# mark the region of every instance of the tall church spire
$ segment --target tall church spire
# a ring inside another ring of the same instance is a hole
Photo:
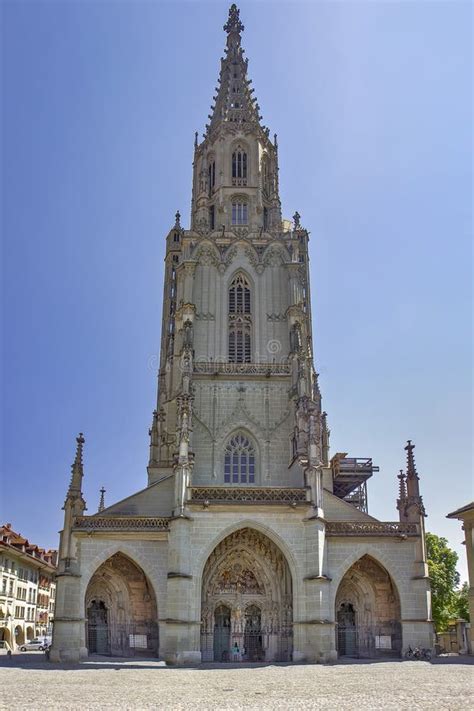
[[[213,98],[214,104],[211,108],[210,123],[206,126],[207,134],[211,134],[223,122],[259,126],[260,119],[259,108],[256,98],[252,96],[254,91],[250,86],[252,82],[247,78],[248,60],[244,58],[244,51],[241,46],[241,34],[245,28],[240,19],[240,11],[234,3],[230,8],[228,20],[223,29],[227,32],[227,42],[225,52],[225,57],[221,59],[221,67],[216,94]]]
[[[193,186],[191,213],[191,229],[200,236],[211,234],[225,238],[227,230],[234,236],[258,239],[273,237],[282,231],[281,208],[279,194],[277,143],[269,140],[269,130],[261,125],[260,109],[247,75],[248,63],[241,45],[241,34],[244,28],[237,7],[234,3],[230,8],[228,20],[224,26],[227,37],[225,53],[221,60],[220,73],[203,142],[194,141]]]

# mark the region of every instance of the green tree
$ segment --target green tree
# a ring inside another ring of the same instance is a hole
[[[432,614],[435,627],[438,632],[442,631],[446,628],[448,620],[456,616],[456,602],[460,577],[456,569],[458,558],[457,553],[448,547],[448,540],[431,533],[426,533],[426,539],[428,567],[431,584],[432,598]]]
[[[459,619],[470,620],[469,609],[468,597],[469,589],[469,584],[466,582],[464,582],[460,589],[455,592],[455,597],[452,610],[453,615],[452,616]]]

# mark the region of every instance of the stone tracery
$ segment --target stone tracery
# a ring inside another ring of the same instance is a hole
[[[237,643],[242,660],[289,660],[291,656],[292,628],[292,582],[288,564],[282,553],[269,538],[255,530],[243,528],[228,536],[216,547],[209,557],[204,570],[202,586],[202,631],[201,642],[203,661],[222,661],[231,656],[231,648]],[[228,624],[223,621],[222,608],[228,609]]]

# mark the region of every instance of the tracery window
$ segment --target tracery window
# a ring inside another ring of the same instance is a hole
[[[246,201],[240,200],[238,201],[236,200],[232,202],[232,225],[244,225],[248,224],[248,206]]]
[[[252,326],[251,315],[251,294],[249,282],[243,274],[237,274],[232,281],[229,290],[228,300],[229,316],[228,352],[229,362],[236,363],[251,363],[251,330]]]
[[[253,445],[248,438],[243,433],[238,433],[231,438],[227,445],[225,450],[224,469],[224,483],[231,484],[251,484],[255,483],[255,450]]]
[[[246,185],[247,181],[247,154],[244,149],[238,146],[232,154],[232,181],[233,185]],[[238,107],[238,104],[234,104],[235,107]]]
[[[245,313],[250,315],[251,311],[251,295],[249,282],[243,274],[237,274],[232,281],[229,290],[229,314]]]
[[[229,362],[234,363],[251,363],[251,344],[250,325],[239,318],[232,326],[229,331]]]

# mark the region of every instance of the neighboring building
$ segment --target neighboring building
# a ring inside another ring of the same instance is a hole
[[[470,632],[470,623],[462,619],[453,619],[448,622],[446,630],[436,635],[437,641],[436,647],[440,653],[458,653],[462,654],[471,653]]]
[[[447,518],[462,520],[464,533],[468,568],[469,586],[469,599],[468,597],[470,618],[469,639],[470,653],[474,654],[474,501],[462,507],[447,515]]]
[[[147,488],[106,508],[102,499],[97,514],[87,517],[82,493],[84,437],[80,434],[66,504],[61,542],[52,660],[73,660],[90,653],[159,655],[171,663],[233,660],[331,660],[340,655],[376,656],[399,655],[407,645],[432,647],[433,641],[424,533],[424,511],[411,441],[407,446],[407,471],[399,476],[398,522],[380,522],[367,513],[366,482],[377,469],[370,458],[352,458],[343,453],[329,459],[329,432],[314,367],[310,296],[308,234],[296,212],[292,222],[282,219],[279,194],[278,143],[262,125],[242,50],[240,13],[233,4],[226,24],[227,46],[204,140],[195,139],[190,230],[181,227],[179,212],[166,240],[165,274],[158,398],[151,428]]]
[[[7,641],[13,649],[38,636],[51,635],[54,610],[57,551],[53,550],[46,551],[12,530],[10,523],[0,526],[0,639]]]

